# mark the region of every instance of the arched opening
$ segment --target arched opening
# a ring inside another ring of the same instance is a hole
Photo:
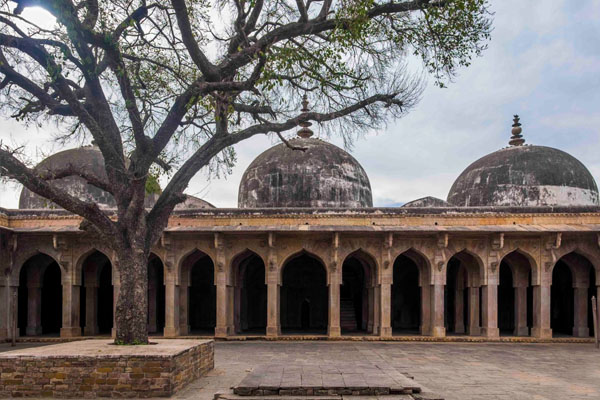
[[[148,269],[148,332],[152,334],[162,334],[165,324],[165,297],[164,274],[164,267],[161,259],[152,253],[149,258]]]
[[[551,328],[555,336],[572,335],[578,337],[587,337],[593,334],[593,317],[591,313],[590,298],[596,295],[596,280],[594,267],[586,257],[576,253],[569,253],[561,258],[554,267],[552,275],[551,298]]]
[[[501,334],[520,336],[528,336],[532,327],[533,315],[533,288],[531,285],[531,278],[533,269],[530,261],[525,255],[517,251],[514,251],[505,256],[500,263],[498,294],[498,326]]]
[[[414,334],[419,333],[422,323],[422,303],[421,288],[419,283],[420,275],[417,255],[409,252],[400,255],[395,259],[393,270],[393,280],[391,297],[392,301],[391,308],[392,312],[391,319],[392,332],[395,334]]]
[[[18,317],[19,335],[24,336],[55,335],[60,334],[60,329],[62,325],[62,293],[61,270],[58,264],[50,256],[41,253],[32,257],[25,262],[20,270],[18,296]]]
[[[445,317],[446,331],[455,334],[459,334],[480,335],[481,327],[480,321],[481,317],[481,298],[479,278],[479,264],[476,258],[465,251],[462,251],[453,256],[448,262],[447,267],[447,274],[445,290]]]
[[[328,321],[328,293],[325,266],[315,257],[307,253],[301,253],[288,261],[284,264],[280,300],[280,308],[281,327],[283,332],[299,332],[326,333]]]
[[[98,251],[94,251],[85,258],[81,265],[82,275],[82,285],[80,291],[80,321],[83,334],[88,336],[102,334],[110,334],[113,324],[113,298],[112,275],[112,266],[108,257]]]
[[[372,278],[374,274],[374,262],[370,256],[362,251],[358,251],[348,256],[342,266],[342,283],[340,289],[340,325],[342,334],[348,333],[363,332],[372,333],[374,321],[374,294]]]
[[[211,258],[205,253],[196,249],[184,259],[181,268],[180,304],[181,310],[180,314],[181,334],[191,333],[199,335],[214,335],[216,324],[216,291],[214,269],[214,264]]]
[[[260,257],[251,251],[247,251],[235,258],[233,265],[233,270],[235,283],[234,302],[234,325],[236,333],[248,333],[265,334],[267,322],[267,287],[265,279],[265,267],[264,263]]]

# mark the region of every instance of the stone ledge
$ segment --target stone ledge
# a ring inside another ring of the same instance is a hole
[[[156,345],[140,346],[112,346],[110,339],[102,339],[58,344],[12,351],[0,354],[0,398],[19,397],[58,397],[81,398],[110,397],[134,397],[138,398],[159,397],[169,397],[194,380],[205,374],[214,367],[214,342],[210,340],[155,340]]]

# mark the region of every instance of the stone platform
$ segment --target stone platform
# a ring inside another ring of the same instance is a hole
[[[214,342],[210,340],[154,340],[156,344],[141,346],[114,346],[109,338],[57,344],[5,352],[0,354],[0,397],[58,397],[83,398],[106,397],[169,397],[192,381],[207,373],[214,365]]]
[[[437,399],[442,399],[430,393],[417,383],[412,378],[389,367],[389,364],[381,364],[369,362],[359,362],[347,363],[341,362],[336,364],[308,365],[299,365],[279,363],[257,366],[237,385],[233,387],[233,396],[329,396],[334,398],[342,396],[376,396],[405,395],[406,399],[420,398]],[[223,393],[221,399],[235,398]]]

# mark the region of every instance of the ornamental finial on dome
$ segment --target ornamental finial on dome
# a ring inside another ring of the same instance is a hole
[[[308,138],[313,135],[313,131],[309,127],[313,124],[306,119],[306,114],[309,110],[308,105],[307,95],[304,94],[302,102],[302,107],[301,112],[302,110],[301,120],[299,124],[302,128],[297,132],[297,135],[302,138]]]
[[[522,130],[519,116],[518,115],[514,115],[513,123],[511,132],[512,134],[511,138],[509,142],[509,145],[514,146],[520,146],[524,144],[525,140],[521,134]]]

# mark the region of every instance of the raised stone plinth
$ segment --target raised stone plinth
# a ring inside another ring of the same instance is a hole
[[[357,362],[347,363],[341,362],[334,365],[308,365],[272,364],[259,366],[255,368],[237,385],[233,387],[233,395],[224,393],[218,394],[217,398],[224,399],[233,399],[237,396],[249,396],[248,398],[256,396],[333,396],[376,396],[405,395],[404,399],[443,399],[438,396],[430,393],[410,377],[391,368],[388,364],[381,364],[365,362]]]
[[[20,350],[11,351],[0,354],[0,397],[59,397],[82,398],[107,397],[168,397],[213,368],[214,364],[214,342],[210,340],[155,340],[156,344],[141,346],[116,346],[108,339],[64,343]]]

